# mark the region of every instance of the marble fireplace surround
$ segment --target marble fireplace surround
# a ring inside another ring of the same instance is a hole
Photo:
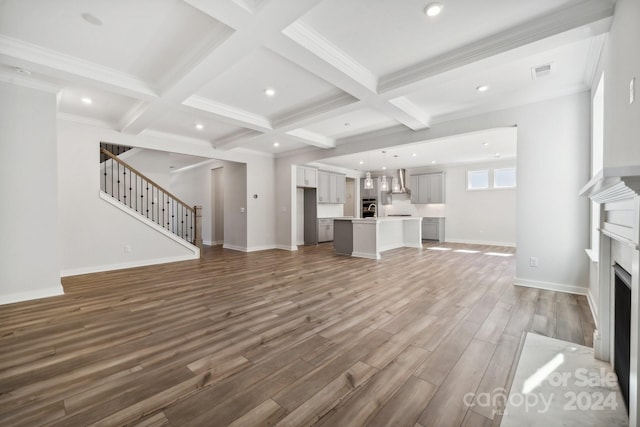
[[[640,166],[605,168],[582,188],[580,194],[600,204],[600,244],[597,256],[598,268],[598,297],[596,302],[597,328],[594,334],[594,357],[613,364],[614,312],[614,274],[613,265],[618,261],[631,275],[631,329],[629,391],[629,425],[637,425],[640,420],[639,410],[640,406],[638,383],[640,348],[639,329],[640,311]]]

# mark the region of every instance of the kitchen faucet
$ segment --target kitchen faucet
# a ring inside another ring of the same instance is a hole
[[[377,205],[375,203],[371,203],[368,207],[367,210],[372,210],[372,206],[373,207],[374,215],[374,217],[377,217]]]

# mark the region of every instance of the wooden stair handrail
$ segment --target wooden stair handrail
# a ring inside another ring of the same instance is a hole
[[[115,161],[134,172],[142,178],[148,182],[152,184],[158,188],[167,195],[183,205],[195,216],[195,209],[171,193],[139,171],[127,163],[123,161],[113,154],[103,148],[100,148],[100,152],[106,155]]]

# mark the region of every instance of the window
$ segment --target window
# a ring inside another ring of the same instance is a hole
[[[467,189],[470,190],[489,189],[489,170],[476,170],[474,171],[468,171],[467,180]]]
[[[509,168],[497,169],[494,170],[494,188],[512,188],[516,187],[516,171],[514,167]]]
[[[477,190],[508,189],[514,189],[516,186],[516,168],[512,166],[503,168],[471,170],[467,171],[467,189],[472,191]]]

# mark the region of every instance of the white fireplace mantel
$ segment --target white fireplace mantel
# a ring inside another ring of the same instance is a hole
[[[614,274],[612,266],[616,260],[612,253],[612,244],[616,242],[623,245],[631,260],[631,325],[629,399],[629,425],[637,425],[640,420],[640,397],[638,391],[640,364],[640,250],[640,166],[605,168],[581,189],[580,194],[600,204],[600,241],[598,257],[598,301],[596,301],[598,317],[598,328],[594,335],[594,356],[608,362],[613,362],[614,310]]]

